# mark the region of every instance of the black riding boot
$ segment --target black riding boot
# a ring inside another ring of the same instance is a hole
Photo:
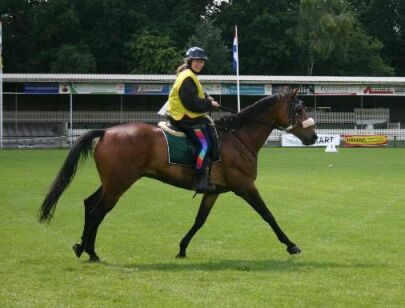
[[[209,183],[209,169],[204,167],[202,171],[197,173],[196,180],[193,186],[193,189],[198,193],[210,193],[215,191],[217,186],[213,185],[215,184]]]

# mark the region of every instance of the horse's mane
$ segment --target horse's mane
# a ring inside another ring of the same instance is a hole
[[[242,109],[239,113],[233,114],[229,116],[225,116],[215,121],[215,124],[220,127],[233,128],[238,128],[250,123],[259,115],[267,110],[276,102],[284,96],[284,93],[278,93],[273,95],[265,97],[259,100],[253,104]]]

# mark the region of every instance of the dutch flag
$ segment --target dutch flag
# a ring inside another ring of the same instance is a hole
[[[233,68],[236,72],[238,69],[238,61],[239,63],[238,54],[238,41],[237,28],[235,25],[235,32],[233,42],[232,52],[233,54],[233,60],[232,62]]]

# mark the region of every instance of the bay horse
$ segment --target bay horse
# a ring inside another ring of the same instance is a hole
[[[85,252],[89,255],[91,261],[100,261],[95,249],[95,243],[98,227],[108,212],[112,210],[121,196],[140,178],[147,177],[182,188],[191,190],[195,173],[194,168],[168,163],[167,144],[162,130],[156,126],[143,123],[132,123],[115,126],[107,129],[97,129],[89,131],[80,137],[73,146],[43,202],[38,214],[40,223],[51,221],[59,198],[73,179],[80,161],[85,160],[93,147],[93,140],[99,138],[94,147],[94,158],[101,182],[100,188],[84,200],[84,211],[85,221],[80,243],[73,246],[74,252],[78,258]],[[222,118],[216,122],[221,147],[220,154],[221,160],[212,164],[211,171],[211,182],[216,185],[216,192],[204,194],[194,224],[181,241],[177,257],[181,258],[186,256],[186,250],[192,238],[204,224],[219,194],[232,191],[246,201],[272,228],[280,242],[286,245],[289,254],[299,254],[302,250],[287,237],[262,199],[254,183],[257,176],[258,153],[273,129],[283,129],[295,135],[307,146],[315,143],[317,136],[313,129],[314,121],[308,117],[302,103],[297,97],[298,89],[290,90],[266,97],[230,116]]]

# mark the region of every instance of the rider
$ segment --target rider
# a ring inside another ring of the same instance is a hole
[[[198,47],[192,47],[186,51],[186,57],[183,64],[177,68],[177,77],[169,95],[168,103],[168,112],[170,121],[184,131],[187,136],[197,148],[196,155],[196,180],[192,189],[202,193],[216,191],[215,185],[209,182],[209,176],[210,154],[212,147],[212,139],[209,128],[210,122],[205,113],[211,111],[213,107],[220,107],[220,104],[211,97],[205,93],[197,76],[203,68],[208,58],[204,50]]]

